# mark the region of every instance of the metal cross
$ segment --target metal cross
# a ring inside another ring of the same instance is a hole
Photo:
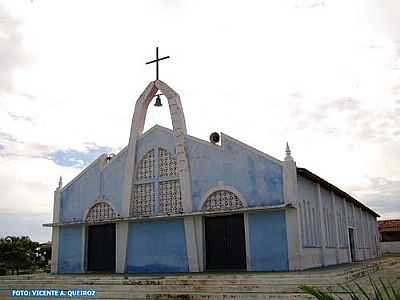
[[[158,47],[156,47],[156,59],[148,62],[146,62],[146,66],[147,64],[156,63],[156,80],[160,79],[159,78],[159,66],[158,62],[162,60],[170,58],[170,56],[166,56],[161,58],[159,58],[158,53]]]

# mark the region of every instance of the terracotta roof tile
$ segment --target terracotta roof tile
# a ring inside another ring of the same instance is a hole
[[[400,219],[393,219],[391,220],[382,220],[378,221],[378,225],[380,230],[382,229],[393,228],[399,228],[400,231]]]

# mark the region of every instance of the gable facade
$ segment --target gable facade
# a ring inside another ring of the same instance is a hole
[[[347,228],[340,228],[337,220],[350,220],[346,201],[339,197],[333,201],[330,191],[316,188],[314,183],[297,175],[295,162],[290,157],[284,161],[278,160],[222,133],[220,146],[187,135],[180,96],[164,83],[157,81],[148,86],[137,102],[132,123],[129,145],[114,156],[102,155],[64,187],[60,186],[56,189],[53,219],[53,256],[52,273],[88,272],[88,252],[89,228],[103,224],[115,223],[115,250],[115,272],[197,272],[207,270],[207,253],[210,239],[215,237],[206,229],[210,226],[223,226],[225,235],[237,242],[226,226],[234,220],[223,216],[237,216],[236,235],[243,235],[243,260],[241,265],[248,271],[284,271],[343,262],[349,259],[339,247],[348,248]],[[172,130],[157,125],[146,132],[142,133],[147,107],[157,90],[161,90],[169,102],[173,126]],[[351,208],[351,213],[359,214],[359,228],[373,228],[375,219],[369,212]],[[374,246],[366,229],[356,235],[364,249]],[[363,258],[372,257],[378,253],[369,251]],[[226,246],[228,253],[236,250]],[[320,231],[321,224],[326,224]]]

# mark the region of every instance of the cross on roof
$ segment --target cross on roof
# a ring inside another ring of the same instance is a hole
[[[158,62],[162,60],[164,60],[170,58],[170,56],[166,56],[161,58],[159,58],[158,51],[158,47],[156,47],[156,59],[148,62],[146,62],[146,66],[147,64],[156,63],[156,80],[160,79],[159,78],[159,66]]]

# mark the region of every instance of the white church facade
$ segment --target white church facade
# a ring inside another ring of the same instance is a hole
[[[304,168],[298,168],[287,146],[285,159],[281,161],[222,133],[220,143],[208,142],[188,135],[180,96],[164,82],[157,80],[150,83],[136,102],[128,145],[116,155],[103,154],[65,186],[60,183],[54,194],[54,207],[52,229],[52,273],[81,273],[94,271],[116,273],[202,272],[216,270],[279,271],[300,270],[374,258],[380,255],[378,226],[376,213],[340,189]],[[159,91],[168,101],[172,122],[172,130],[157,125],[143,133],[147,108]]]

